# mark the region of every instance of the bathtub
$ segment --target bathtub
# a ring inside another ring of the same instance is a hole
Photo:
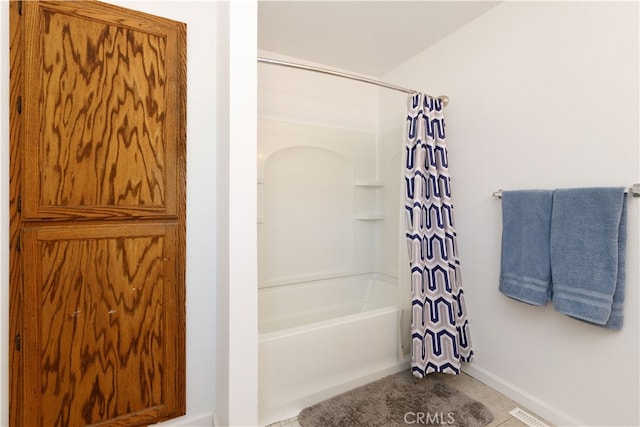
[[[398,295],[396,280],[381,273],[320,280],[260,289],[258,293],[259,323],[259,418],[261,425],[294,416],[303,408],[345,391],[408,367],[408,360],[399,347],[399,332],[400,316],[397,304]]]

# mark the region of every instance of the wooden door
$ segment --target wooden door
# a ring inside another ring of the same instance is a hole
[[[10,354],[10,422],[12,426],[146,425],[185,414],[185,184],[186,26],[181,23],[93,1],[18,1],[10,4],[11,60],[11,183],[10,332],[15,339]]]

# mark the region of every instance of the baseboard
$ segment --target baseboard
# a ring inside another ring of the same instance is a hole
[[[523,390],[511,383],[483,368],[472,363],[463,367],[464,372],[499,392],[557,426],[585,426],[589,424],[572,417],[550,404]]]
[[[217,415],[216,416],[216,411],[213,411],[212,416],[212,426],[217,427],[221,427],[222,425],[219,421]]]
[[[211,427],[215,425],[213,421],[214,417],[212,413],[208,412],[209,413],[205,413],[194,415],[187,415],[156,424],[153,426],[162,427]]]

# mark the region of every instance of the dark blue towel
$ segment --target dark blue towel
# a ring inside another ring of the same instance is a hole
[[[554,191],[550,241],[551,268],[553,281],[553,302],[555,310],[576,318],[613,329],[620,329],[622,325],[622,307],[624,298],[626,231],[626,198],[623,188],[582,188],[580,189],[559,189]]]
[[[502,218],[503,226],[501,268],[499,290],[508,297],[533,305],[545,306],[550,298],[550,284],[551,280],[550,257],[550,233],[553,191],[549,190],[522,190],[520,191],[503,191],[502,196]]]

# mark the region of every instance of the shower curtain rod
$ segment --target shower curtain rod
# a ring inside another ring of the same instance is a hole
[[[258,57],[258,62],[263,63],[282,66],[316,72],[349,79],[358,81],[379,86],[393,90],[403,92],[409,94],[415,94],[419,91],[402,87],[381,81],[360,76],[317,67],[278,60],[268,58]],[[442,95],[437,97],[441,101],[444,108],[448,105],[449,99],[447,95]]]

